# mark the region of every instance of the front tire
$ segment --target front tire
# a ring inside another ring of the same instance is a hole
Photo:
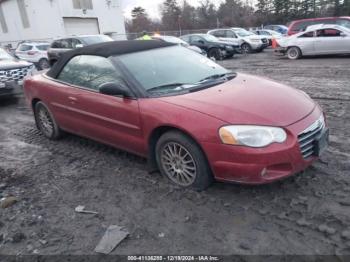
[[[221,60],[223,59],[221,54],[220,49],[216,48],[211,48],[213,49],[210,49],[208,53],[208,57],[212,59],[214,58],[216,60]]]
[[[180,132],[176,131],[170,131],[161,136],[156,145],[156,158],[158,166],[162,174],[175,184],[179,186],[187,188],[189,187],[198,190],[205,190],[213,181],[213,177],[209,166],[205,156],[197,143],[187,136]]]
[[[287,57],[292,60],[295,60],[300,58],[302,54],[300,49],[297,47],[290,47],[289,49],[288,47],[287,53]]]
[[[62,132],[58,126],[52,114],[48,108],[44,103],[40,101],[35,104],[34,110],[34,114],[37,127],[43,135],[49,139],[54,140],[55,140],[61,137],[62,133]]]
[[[241,49],[243,52],[244,53],[251,53],[252,51],[252,47],[247,43],[243,43],[241,47]]]

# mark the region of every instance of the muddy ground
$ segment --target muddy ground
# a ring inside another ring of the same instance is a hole
[[[312,58],[293,61],[274,56],[269,50],[263,53],[241,56],[222,62],[225,67],[271,78],[304,90],[317,100],[325,110],[331,131],[330,146],[320,161],[303,173],[281,182],[255,187],[217,183],[202,193],[176,188],[159,174],[147,174],[146,160],[89,140],[70,135],[59,141],[48,141],[39,134],[34,125],[32,114],[22,100],[15,102],[0,101],[0,197],[15,196],[20,199],[16,204],[6,209],[0,209],[0,254],[92,254],[95,247],[109,225],[121,225],[131,233],[111,254],[273,254],[350,254],[350,57],[334,57]],[[85,205],[87,209],[97,211],[99,215],[78,214],[73,211],[77,205]]]

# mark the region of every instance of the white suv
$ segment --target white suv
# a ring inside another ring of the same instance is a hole
[[[46,42],[26,42],[19,44],[15,52],[15,54],[19,59],[34,63],[38,68],[42,70],[50,67],[47,54],[47,51],[50,46],[50,44]]]
[[[217,29],[209,31],[208,33],[217,37],[221,40],[228,41],[236,43],[238,40],[242,42],[241,47],[242,51],[248,53],[255,51],[259,52],[265,49],[269,44],[268,39],[265,38],[267,37],[257,35],[242,28],[231,28],[227,29]]]

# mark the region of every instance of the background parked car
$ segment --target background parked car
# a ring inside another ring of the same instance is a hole
[[[284,25],[267,25],[262,28],[265,29],[266,29],[275,31],[283,35],[286,35],[288,32],[288,27]]]
[[[85,35],[83,36],[74,36],[63,38],[57,39],[53,41],[48,51],[48,56],[49,62],[51,66],[55,63],[56,63],[62,53],[66,52],[73,49],[79,48],[90,45],[104,42],[113,41],[113,39],[108,36],[104,35]]]
[[[233,42],[231,41],[237,41],[237,39],[241,41],[241,47],[242,51],[246,53],[250,53],[254,51],[260,52],[265,49],[268,45],[268,40],[265,38],[267,37],[259,36],[242,28],[232,28],[228,29],[217,29],[209,31],[208,34],[212,35],[214,36],[219,34],[219,39],[221,40]],[[224,35],[222,35],[222,31],[226,31]]]
[[[186,35],[181,37],[181,39],[190,44],[198,47],[206,51],[208,55],[209,58],[214,58],[217,60],[221,60],[221,59],[233,57],[236,52],[238,52],[239,45],[233,45],[232,43],[220,40],[214,36],[207,34],[193,34],[191,35]]]
[[[152,39],[157,40],[158,40],[171,43],[178,44],[190,49],[196,52],[206,56],[207,55],[206,51],[198,47],[193,45],[189,45],[188,43],[181,39],[177,37],[171,36],[157,35],[152,36]]]
[[[284,36],[283,35],[275,31],[267,29],[259,29],[252,32],[256,33],[255,34],[263,36],[268,39],[269,43],[269,45],[272,45],[272,40],[275,39],[280,39]]]
[[[50,67],[48,59],[47,51],[49,48],[50,44],[47,42],[24,42],[19,44],[15,52],[15,54],[19,59],[27,61],[33,63],[37,66],[37,68],[42,70]]]
[[[17,59],[12,56],[2,48],[0,48],[0,97],[17,95],[22,93],[23,81],[25,77],[34,73],[35,71],[35,65],[26,61],[21,61]]]
[[[300,32],[305,31],[308,26],[319,24],[336,24],[350,29],[350,17],[325,17],[321,18],[316,18],[306,19],[296,20],[292,22],[291,23],[288,30],[288,35],[292,35]]]
[[[307,28],[305,32],[302,32],[289,37],[283,38],[277,41],[280,47],[276,51],[283,54],[287,54],[288,58],[293,59],[297,59],[303,56],[312,55],[319,55],[342,54],[350,54],[350,29],[341,26],[333,25],[315,25]]]

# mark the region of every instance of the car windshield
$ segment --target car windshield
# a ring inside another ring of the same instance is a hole
[[[113,58],[120,61],[143,88],[150,94],[163,95],[187,92],[191,92],[203,83],[212,84],[208,87],[218,84],[220,79],[227,74],[231,74],[231,78],[233,73],[225,69],[211,60],[186,48],[179,46],[168,47],[155,49],[118,56]]]
[[[219,41],[219,39],[212,35],[208,34],[204,35],[202,35],[203,38],[208,41],[211,42]]]
[[[245,37],[247,36],[254,35],[253,33],[248,31],[244,29],[236,29],[238,30],[234,30],[236,34],[240,36],[241,37]]]
[[[86,44],[90,45],[104,42],[109,42],[114,40],[110,37],[105,35],[98,35],[96,36],[88,36],[80,37]]]
[[[11,60],[14,58],[9,54],[5,51],[5,50],[0,48],[0,60]]]

